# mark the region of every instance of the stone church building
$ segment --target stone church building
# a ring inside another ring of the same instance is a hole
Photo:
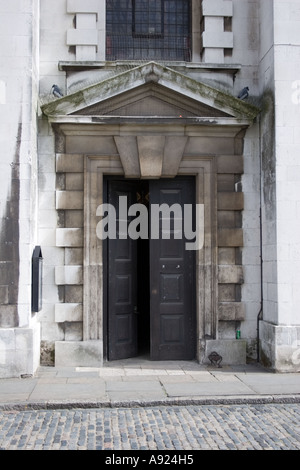
[[[0,3],[0,129],[0,378],[33,374],[40,365],[102,367],[107,361],[142,356],[154,360],[195,360],[208,365],[213,351],[222,357],[222,364],[236,365],[255,360],[274,371],[300,372],[300,0],[12,0]],[[166,238],[163,226],[169,214],[170,237]],[[156,207],[170,208],[167,214],[160,209],[156,223],[153,216]],[[145,233],[139,213],[148,214]],[[184,233],[177,237],[178,221],[184,225]],[[193,241],[186,220],[190,210]],[[182,218],[175,216],[174,207],[183,213]],[[140,236],[130,236],[133,225]],[[107,216],[110,207],[114,217]],[[246,87],[246,96],[239,94]],[[149,236],[158,229],[158,236]]]

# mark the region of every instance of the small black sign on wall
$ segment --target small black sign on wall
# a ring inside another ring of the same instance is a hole
[[[36,246],[33,252],[32,261],[32,312],[39,312],[42,308],[42,281],[43,261],[42,252],[40,246]]]

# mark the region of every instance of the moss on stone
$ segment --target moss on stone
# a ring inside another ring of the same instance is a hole
[[[259,108],[238,99],[229,94],[208,85],[195,80],[172,69],[153,62],[149,62],[140,66],[131,68],[130,69],[105,79],[97,84],[93,84],[81,90],[50,103],[46,105],[42,106],[43,113],[50,116],[71,114],[86,106],[87,107],[100,101],[125,92],[128,90],[152,81],[160,84],[165,87],[167,82],[169,88],[173,87],[177,92],[181,92],[184,95],[192,95],[191,97],[201,102],[201,98],[209,102],[211,106],[228,113],[239,119],[254,119],[260,112]]]

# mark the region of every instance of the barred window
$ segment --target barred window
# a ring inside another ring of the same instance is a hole
[[[160,60],[191,61],[191,0],[107,0],[106,5],[106,60]]]

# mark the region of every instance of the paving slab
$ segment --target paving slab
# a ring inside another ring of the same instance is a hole
[[[129,382],[125,381],[106,381],[106,391],[109,398],[113,401],[120,400],[120,401],[137,400],[162,400],[166,398],[165,392],[159,381],[147,381],[138,380]]]
[[[105,382],[100,380],[96,382],[82,383],[74,383],[72,382],[47,384],[43,383],[38,383],[32,392],[29,399],[30,402],[41,401],[61,400],[62,402],[68,400],[88,400],[92,398],[96,401],[100,401],[106,398]]]
[[[27,380],[19,379],[2,379],[0,382],[0,403],[14,402],[26,402],[35,388],[37,383],[36,379]]]
[[[211,403],[227,404],[238,403],[300,403],[300,374],[275,374],[258,365],[213,367],[200,365],[193,361],[174,361],[158,362],[134,359],[109,363],[102,367],[40,367],[34,377],[28,377],[21,379],[0,379],[0,409],[7,409],[69,407],[96,407],[137,406],[145,406]]]
[[[103,368],[103,369],[99,371],[100,378],[101,377],[109,377],[113,376],[120,377],[125,375],[125,370],[121,368]]]
[[[241,380],[240,378],[233,374],[220,374],[216,375],[212,374],[212,378],[213,376],[215,380],[219,382],[240,382]]]
[[[117,382],[108,380],[106,383],[106,389],[108,392],[113,391],[127,392],[128,391],[157,391],[161,390],[161,388],[160,384],[156,381],[154,381],[150,383],[147,381],[137,380],[133,382],[128,383],[130,382],[121,381]]]
[[[252,389],[255,393],[262,394],[288,394],[300,394],[300,374],[257,374],[254,373],[245,375],[242,376],[238,375],[236,376]]]
[[[145,383],[145,381],[152,382],[160,382],[160,376],[156,375],[143,375],[141,379],[141,376],[133,375],[127,375],[126,373],[126,375],[122,377],[122,381],[125,382],[136,382],[141,380],[142,379]],[[118,378],[114,377],[113,380],[115,380]]]
[[[167,394],[170,397],[202,396],[216,396],[247,395],[251,395],[256,393],[249,387],[241,382],[222,382],[224,383],[217,382],[195,383],[190,382],[185,384],[179,383],[171,383],[163,382],[163,378],[162,381]]]
[[[207,371],[195,371],[191,370],[186,372],[186,376],[190,378],[191,379],[193,379],[197,382],[218,382],[218,379],[212,374]]]

